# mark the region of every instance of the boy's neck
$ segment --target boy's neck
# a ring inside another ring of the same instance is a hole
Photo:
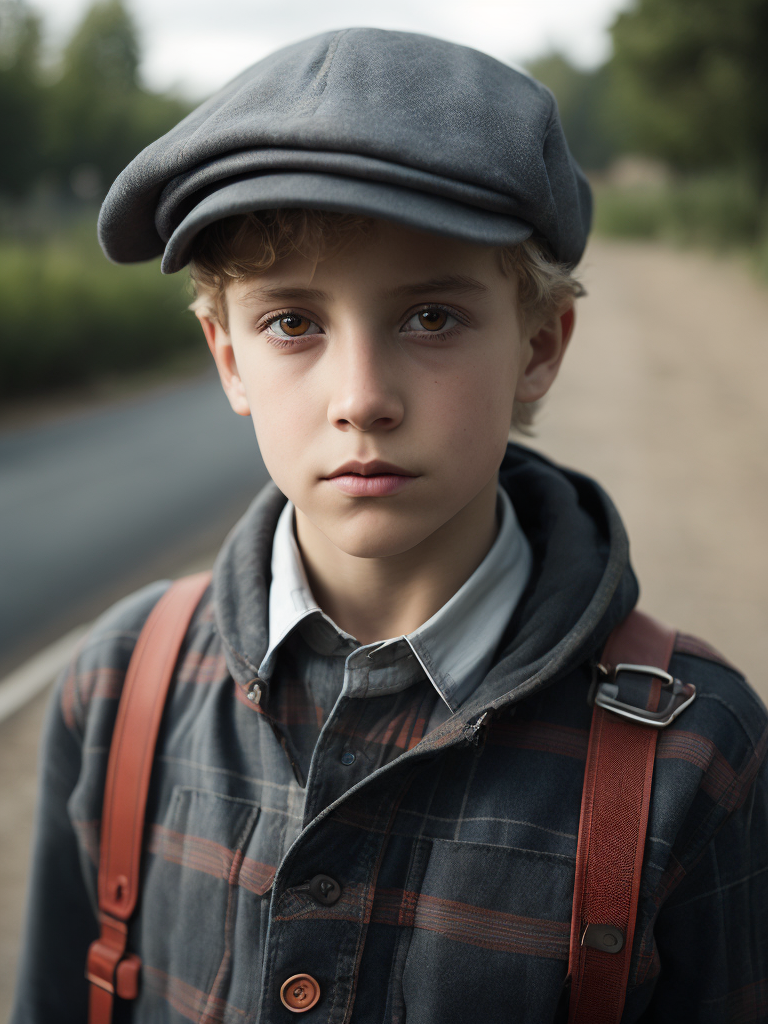
[[[296,508],[297,539],[312,593],[322,610],[343,630],[353,636],[363,645],[411,633],[434,615],[460,588],[480,564],[490,549],[499,530],[496,513],[498,483],[496,475],[464,509],[418,545],[399,555],[382,558],[363,558],[348,554],[334,545]]]

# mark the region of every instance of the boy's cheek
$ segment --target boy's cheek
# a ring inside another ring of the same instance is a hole
[[[509,367],[494,367],[487,373],[475,373],[469,368],[462,377],[444,383],[433,396],[429,407],[422,406],[422,415],[427,429],[439,427],[436,432],[453,448],[460,446],[481,451],[501,445],[503,450],[506,446],[514,402],[516,377]]]
[[[251,401],[252,419],[261,454],[267,469],[275,482],[286,494],[285,486],[290,483],[295,487],[303,477],[308,474],[311,456],[322,427],[317,421],[318,417],[306,402],[291,403],[290,396],[285,396],[282,401],[275,395],[266,400]]]

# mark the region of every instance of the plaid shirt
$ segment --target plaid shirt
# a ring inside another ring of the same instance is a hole
[[[414,744],[427,712],[414,698],[428,683],[366,699],[350,734],[328,736],[327,758],[339,757],[348,746],[371,760],[362,776],[345,789],[316,757],[303,788],[294,773],[285,734],[276,718],[295,715],[289,699],[273,717],[246,695],[268,648],[267,611],[271,541],[284,500],[272,486],[263,493],[225,545],[180,657],[158,745],[149,804],[141,905],[130,927],[129,944],[143,959],[139,1000],[119,1006],[115,1021],[280,1023],[292,1019],[279,999],[281,985],[302,971],[318,980],[322,996],[307,1021],[431,1024],[473,1021],[534,1024],[565,1019],[568,941],[580,799],[591,710],[587,702],[592,666],[612,628],[627,615],[638,597],[623,529],[612,504],[591,480],[554,467],[526,449],[511,445],[500,474],[534,553],[532,573],[485,677],[454,714]],[[739,674],[698,640],[679,638],[670,671],[698,688],[697,700],[660,737],[624,1022],[746,1023],[768,1020],[768,799],[765,760],[768,732],[767,712]],[[29,916],[13,1024],[82,1024],[86,1017],[85,951],[98,930],[94,911],[100,815],[108,748],[123,678],[139,629],[165,586],[156,585],[117,605],[100,621],[59,683],[47,729]],[[339,883],[339,900],[326,906],[315,898],[309,882],[322,873]],[[376,737],[374,724],[388,721],[392,735]],[[381,756],[397,736],[398,756]],[[344,694],[333,709],[343,716]]]
[[[506,625],[527,583],[533,556],[506,492],[499,490],[497,538],[484,559],[467,581],[439,611],[411,634],[362,645],[321,611],[310,590],[294,534],[294,505],[287,503],[278,520],[272,549],[269,601],[269,646],[258,670],[259,706],[271,717],[283,735],[300,784],[304,786],[314,757],[323,759],[323,772],[336,778],[326,791],[339,795],[412,746],[449,717],[474,690],[486,674]],[[341,746],[341,754],[327,753]]]

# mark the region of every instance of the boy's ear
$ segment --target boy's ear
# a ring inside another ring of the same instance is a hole
[[[250,409],[245,389],[239,373],[230,337],[219,322],[208,316],[204,310],[195,310],[195,314],[201,325],[209,348],[213,356],[223,388],[233,410],[238,414],[244,416],[250,415]]]
[[[572,303],[564,312],[551,318],[538,326],[534,333],[523,342],[521,356],[521,369],[515,394],[516,400],[523,402],[533,402],[542,398],[548,391],[557,375],[573,331],[575,320],[575,310]]]

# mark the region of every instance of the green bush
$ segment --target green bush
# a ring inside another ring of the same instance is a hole
[[[0,240],[0,308],[3,314],[0,336],[0,395],[17,396],[85,383],[109,375],[159,365],[201,346],[200,330],[186,307],[190,300],[184,274],[169,278],[161,275],[158,262],[118,267],[107,262],[92,236],[92,227],[86,236],[81,229],[44,241]]]
[[[661,237],[669,221],[667,196],[662,190],[654,188],[623,189],[606,186],[597,186],[595,190],[594,229],[596,233],[610,237],[647,238]]]
[[[595,229],[597,233],[615,237],[658,238],[688,245],[702,245],[718,248],[746,248],[759,250],[765,247],[767,235],[765,210],[755,189],[741,177],[725,174],[675,180],[664,186],[620,187],[598,183],[595,188]]]

